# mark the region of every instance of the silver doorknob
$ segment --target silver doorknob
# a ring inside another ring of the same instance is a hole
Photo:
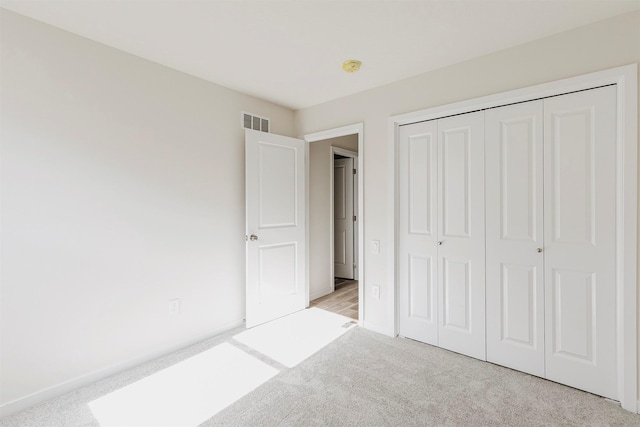
[[[437,243],[438,245],[442,245],[443,243],[443,241],[438,241]]]
[[[258,240],[258,236],[254,234],[252,234],[251,236],[250,234],[249,240],[254,241]]]
[[[540,253],[544,250],[542,248],[537,248],[537,253]]]

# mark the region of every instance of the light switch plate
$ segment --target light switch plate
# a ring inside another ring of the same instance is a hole
[[[378,299],[380,298],[380,289],[379,285],[373,285],[372,288],[372,294],[373,298]]]

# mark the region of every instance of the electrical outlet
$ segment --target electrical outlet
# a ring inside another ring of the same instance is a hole
[[[373,285],[372,288],[372,294],[373,298],[378,299],[380,298],[380,286],[378,285]]]
[[[178,299],[171,299],[173,300],[169,300],[169,314],[172,315],[178,315],[180,312],[180,300]]]

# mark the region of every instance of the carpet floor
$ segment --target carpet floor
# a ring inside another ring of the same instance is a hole
[[[233,339],[244,328],[239,328],[191,347],[88,386],[61,397],[0,420],[1,427],[61,426],[99,426],[88,407],[89,402],[119,388],[221,344],[231,344],[276,369],[278,373],[265,383],[219,412],[201,426],[424,426],[431,425],[488,426],[640,426],[640,416],[623,410],[618,403],[562,385],[407,339],[387,337],[355,327],[293,368],[288,368]]]

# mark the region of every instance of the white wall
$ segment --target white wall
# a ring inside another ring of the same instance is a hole
[[[4,10],[1,19],[2,124],[1,169],[2,225],[0,404],[4,414],[135,362],[182,347],[242,321],[244,314],[244,136],[239,124],[242,109],[271,119],[272,132],[292,136],[294,112],[170,69]],[[183,313],[170,317],[168,300],[180,297]]]
[[[527,44],[515,47],[344,98],[296,112],[296,127],[298,136],[361,121],[365,122],[364,141],[366,152],[364,163],[364,240],[365,248],[370,248],[372,240],[381,240],[381,250],[378,256],[365,251],[364,314],[366,327],[392,335],[394,319],[389,296],[394,290],[389,274],[393,261],[388,248],[394,243],[389,240],[393,225],[389,220],[390,193],[389,146],[388,120],[390,116],[538,84],[632,63],[640,62],[640,13],[633,12]],[[371,298],[372,285],[380,285],[380,299]],[[416,55],[422,54],[416,46]]]
[[[330,190],[330,174],[331,146],[358,152],[358,135],[354,134],[310,143],[309,168],[309,252],[310,300],[318,298],[331,292],[333,288],[333,279],[330,268],[332,249],[330,243],[330,224],[332,212],[330,212],[330,198],[332,194]]]

